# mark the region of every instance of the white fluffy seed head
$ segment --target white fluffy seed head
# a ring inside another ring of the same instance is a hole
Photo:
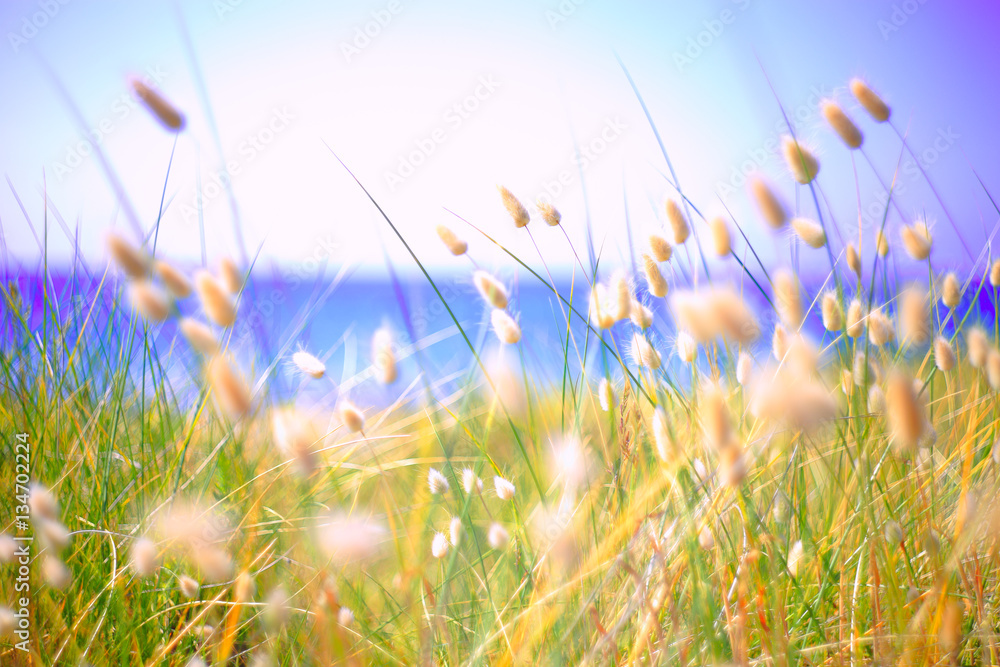
[[[436,558],[441,558],[446,555],[449,549],[449,543],[448,538],[443,532],[436,532],[432,539],[431,548],[432,555]]]
[[[675,347],[678,357],[684,362],[690,364],[696,359],[698,345],[694,338],[686,332],[682,331],[676,336]]]
[[[750,355],[747,352],[743,351],[739,355],[736,367],[736,378],[738,383],[742,386],[747,386],[751,378],[753,367],[753,361]]]
[[[516,490],[514,484],[507,480],[499,476],[494,476],[494,485],[497,496],[502,500],[508,501],[513,499]]]
[[[899,297],[899,317],[901,332],[904,340],[914,344],[922,344],[928,341],[932,332],[932,327],[930,319],[929,302],[926,290],[914,284],[903,289]]]
[[[661,358],[659,354],[644,336],[637,334],[632,339],[631,353],[633,360],[637,365],[654,370],[660,369],[661,363]]]
[[[978,327],[972,327],[966,335],[967,355],[970,365],[975,368],[979,368],[983,367],[986,361],[989,350],[989,340],[982,328]]]
[[[960,303],[961,297],[961,288],[958,279],[954,273],[948,273],[944,278],[941,289],[941,299],[943,304],[948,308],[954,308]]]
[[[630,308],[630,318],[634,325],[642,329],[646,329],[653,325],[653,312],[638,301],[633,299]]]
[[[508,304],[508,294],[506,289],[502,283],[493,276],[487,272],[482,270],[478,270],[474,272],[473,281],[482,298],[493,308],[502,309],[506,308]]]
[[[783,324],[790,329],[798,329],[802,323],[803,317],[803,308],[799,283],[791,272],[781,268],[774,274],[773,283],[776,309]]]
[[[331,561],[340,565],[345,565],[373,559],[379,554],[382,545],[388,536],[388,531],[379,523],[369,519],[351,517],[340,514],[333,514],[319,527],[318,536],[320,546]]]
[[[158,550],[155,544],[149,539],[144,537],[135,541],[132,546],[131,553],[131,564],[133,569],[138,577],[143,578],[153,575],[158,567]]]
[[[187,575],[183,575],[178,578],[178,587],[183,597],[187,599],[194,599],[198,594],[200,590],[200,585],[198,581]]]
[[[840,331],[843,326],[843,312],[839,301],[837,295],[834,291],[828,291],[823,295],[822,302],[822,319],[824,327],[827,331],[834,332]]]
[[[223,327],[229,327],[235,322],[236,310],[230,296],[218,279],[208,272],[200,269],[195,275],[195,288],[202,306],[207,316],[217,325]]]
[[[447,479],[440,471],[435,468],[430,468],[428,472],[428,486],[432,495],[439,495],[449,491],[450,485]]]
[[[458,546],[461,538],[462,530],[462,522],[460,517],[453,517],[449,524],[449,538],[452,546]]]
[[[867,318],[868,334],[869,341],[877,347],[882,347],[895,339],[895,329],[891,321],[880,308],[870,311]]]
[[[184,317],[179,324],[179,328],[182,334],[194,350],[204,355],[210,356],[218,353],[220,349],[219,342],[212,330],[205,324],[191,317]]]
[[[15,558],[18,544],[12,536],[5,532],[0,534],[0,564],[5,564],[13,562]]]
[[[130,300],[134,309],[148,322],[163,322],[170,314],[170,307],[166,295],[159,288],[145,280],[136,280],[129,285]]]
[[[481,492],[483,488],[483,481],[477,477],[474,471],[470,468],[464,468],[462,476],[462,485],[466,494],[470,494],[474,491]]]
[[[800,565],[804,559],[805,554],[803,545],[801,540],[795,542],[789,550],[787,561],[787,566],[790,573],[793,577],[798,577]]]
[[[353,611],[349,608],[342,605],[338,611],[338,624],[343,627],[349,627],[353,625],[355,618]]]
[[[185,298],[190,295],[192,291],[192,287],[191,283],[183,273],[164,260],[157,260],[154,265],[154,270],[170,293],[177,299]]]
[[[849,337],[856,338],[860,337],[863,333],[864,321],[861,302],[856,298],[851,301],[848,308],[846,320],[846,331]]]
[[[711,550],[715,545],[715,537],[709,526],[704,526],[699,533],[698,538],[699,546],[706,551]]]
[[[818,222],[802,217],[797,217],[792,219],[791,226],[800,239],[807,245],[813,248],[822,248],[826,243],[826,235],[822,227]]]
[[[350,433],[358,433],[364,431],[365,421],[362,411],[351,402],[345,399],[341,401],[338,407],[338,413],[341,421]]]
[[[301,474],[308,475],[316,469],[318,454],[314,451],[321,439],[319,432],[308,417],[293,408],[274,409],[271,416],[272,433],[275,442],[280,451],[292,460]]]
[[[956,361],[956,355],[954,349],[948,340],[941,336],[935,340],[934,347],[934,355],[935,363],[938,369],[943,372],[947,372],[954,368]]]
[[[389,329],[383,328],[374,332],[372,344],[372,352],[373,366],[377,373],[377,378],[381,384],[390,385],[397,379],[398,373],[393,336]]]
[[[668,466],[672,466],[678,463],[680,459],[678,448],[674,439],[671,434],[669,426],[668,418],[665,411],[661,406],[654,410],[652,420],[652,429],[654,442],[659,459]]]
[[[500,523],[495,522],[490,525],[487,536],[487,541],[491,548],[496,549],[504,548],[509,540],[509,533]]]
[[[456,256],[460,256],[466,253],[468,248],[468,243],[458,238],[456,234],[448,227],[442,224],[436,225],[436,233],[452,255]]]
[[[599,383],[598,388],[598,398],[601,408],[604,412],[608,412],[614,407],[614,390],[610,382],[607,378],[602,378]]]
[[[57,521],[59,508],[58,503],[53,493],[45,486],[39,483],[32,483],[29,488],[28,503],[32,518],[37,521],[42,519],[52,521]]]
[[[292,362],[301,373],[315,379],[319,379],[325,376],[326,370],[325,364],[319,358],[308,352],[301,350],[296,352],[292,356]]]
[[[801,184],[808,184],[817,176],[819,169],[819,164],[814,154],[791,136],[782,137],[782,150],[787,165],[794,179]]]
[[[683,244],[690,235],[690,226],[681,208],[674,199],[668,199],[666,203],[666,209],[667,217],[673,233],[674,241],[677,245]]]
[[[858,78],[853,78],[850,83],[851,92],[862,106],[876,122],[884,122],[888,120],[890,116],[890,108],[886,104],[865,82]]]
[[[517,322],[505,311],[501,309],[494,308],[491,314],[491,322],[495,333],[500,342],[506,344],[515,344],[519,342],[521,338],[521,330]]]

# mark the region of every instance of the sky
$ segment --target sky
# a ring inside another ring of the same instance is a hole
[[[442,0],[377,0],[366,2],[247,0],[177,1],[11,0],[0,4],[0,146],[0,170],[0,220],[6,252],[15,267],[36,268],[46,244],[50,266],[70,263],[77,245],[86,262],[106,262],[103,238],[113,226],[138,241],[130,216],[148,236],[165,201],[155,252],[191,268],[229,254],[263,272],[326,263],[384,277],[386,257],[406,276],[416,272],[412,259],[334,153],[371,192],[422,261],[435,270],[468,270],[469,261],[450,256],[433,231],[445,223],[469,242],[472,260],[491,269],[511,262],[478,228],[526,260],[542,255],[551,271],[567,272],[587,247],[587,219],[603,266],[626,265],[665,220],[663,201],[673,193],[667,162],[618,60],[627,67],[651,114],[684,192],[705,214],[726,213],[736,219],[765,264],[789,261],[790,237],[764,228],[747,198],[743,174],[759,170],[803,216],[816,218],[812,194],[795,185],[773,146],[785,129],[781,108],[820,160],[819,195],[834,254],[858,239],[867,258],[884,208],[884,189],[897,169],[897,204],[887,220],[891,240],[902,223],[926,216],[934,229],[936,267],[966,269],[987,244],[998,218],[985,191],[1000,194],[995,84],[1000,56],[995,44],[1000,8],[996,2],[817,0],[810,2],[741,0],[638,2],[630,0],[554,0],[489,3]],[[515,229],[500,203],[496,185],[506,185],[527,204],[548,195],[563,214],[564,235],[534,216],[531,235]],[[188,117],[180,135],[168,133],[129,95],[129,75],[150,81]],[[864,154],[848,151],[824,124],[817,107],[823,97],[839,101],[865,134]],[[890,102],[893,126],[875,124],[845,91],[848,80],[862,76]],[[825,252],[801,251],[801,271],[821,274],[830,268]],[[906,134],[908,144],[945,204],[941,205],[895,131]],[[712,260],[709,269],[732,273],[732,260]],[[735,252],[746,257],[748,245],[738,237]]]

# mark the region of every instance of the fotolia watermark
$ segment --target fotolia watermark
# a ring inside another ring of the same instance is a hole
[[[223,167],[210,173],[206,182],[194,193],[193,201],[180,203],[180,211],[185,223],[197,222],[199,206],[203,209],[205,205],[225,193],[232,181],[233,177],[237,175],[264,150],[283,132],[290,126],[295,117],[286,107],[272,109],[271,116],[260,130],[247,136],[238,146],[238,158],[227,161]]]
[[[673,58],[678,71],[682,72],[709,49],[723,33],[729,25],[734,24],[739,14],[728,8],[722,10],[717,17],[702,21],[703,29],[688,38],[686,46],[683,51],[677,51],[673,52]],[[731,0],[741,13],[751,5],[751,0]]]
[[[29,15],[23,16],[20,30],[16,33],[11,31],[7,33],[8,40],[15,54],[32,39],[60,12],[62,7],[68,4],[72,0],[38,0],[37,4],[38,10]]]
[[[355,27],[351,41],[341,41],[340,49],[347,63],[349,63],[372,43],[404,8],[400,0],[390,0],[383,9],[377,10],[371,13],[371,19],[362,25]]]
[[[113,100],[108,110],[95,125],[87,131],[87,135],[75,143],[68,146],[62,160],[53,164],[52,169],[58,181],[62,181],[66,176],[82,165],[105,140],[111,134],[142,104],[130,90],[121,94]],[[158,66],[146,67],[142,81],[152,87],[159,88],[161,83],[167,78],[167,73]]]
[[[570,158],[571,168],[561,169],[552,180],[544,180],[542,184],[543,192],[538,195],[536,200],[541,202],[552,203],[576,180],[578,174],[584,172],[609,150],[610,146],[617,141],[628,127],[627,123],[617,116],[605,120],[603,127],[588,141],[579,145],[577,150]]]
[[[928,0],[905,0],[900,3],[894,3],[888,19],[880,19],[876,24],[881,34],[884,41],[888,41],[892,34],[899,31],[922,6],[928,2]]]
[[[384,180],[392,193],[407,179],[413,175],[448,138],[450,133],[458,129],[480,108],[481,104],[492,96],[501,85],[491,74],[479,77],[478,84],[471,94],[466,96],[447,109],[443,115],[444,126],[438,126],[425,136],[414,140],[414,149],[404,154],[399,154],[396,169],[384,172]]]

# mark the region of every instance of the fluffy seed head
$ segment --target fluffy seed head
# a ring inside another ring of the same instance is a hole
[[[28,503],[32,518],[36,520],[42,520],[57,521],[59,508],[57,500],[50,490],[42,484],[34,483],[29,488],[29,492]]]
[[[219,352],[219,342],[210,328],[203,323],[190,317],[186,317],[181,320],[179,324],[179,329],[192,348],[198,352],[205,355],[213,355]]]
[[[823,295],[822,302],[822,319],[824,327],[827,331],[834,332],[840,331],[843,326],[843,312],[839,301],[835,292],[829,291]]]
[[[481,479],[479,479],[471,468],[464,468],[462,476],[462,485],[466,494],[471,494],[474,490],[481,491],[483,487],[483,483]]]
[[[753,367],[753,361],[749,354],[745,352],[740,352],[736,367],[736,378],[738,383],[742,386],[746,386],[750,380]]]
[[[512,218],[516,227],[521,228],[527,226],[530,220],[529,213],[519,200],[514,196],[512,192],[505,187],[497,185],[504,206]]]
[[[450,228],[442,224],[436,225],[436,233],[453,256],[460,256],[466,253],[468,246],[467,242],[460,239],[457,236]]]
[[[494,476],[494,485],[497,496],[502,500],[507,501],[511,500],[515,494],[515,487],[513,483],[499,476]]]
[[[136,248],[123,237],[115,232],[110,232],[107,237],[106,243],[112,258],[122,271],[132,279],[138,279],[143,277],[147,274],[149,266],[149,259],[143,252]]]
[[[251,407],[251,396],[249,388],[233,369],[229,361],[220,355],[216,355],[209,362],[207,366],[207,375],[209,383],[221,408],[233,418],[238,418],[247,414]]]
[[[491,315],[491,320],[494,332],[501,343],[508,344],[515,344],[519,342],[521,338],[521,330],[517,322],[505,311],[501,309],[494,308]]]
[[[854,298],[849,305],[846,318],[847,326],[846,330],[849,337],[856,338],[862,336],[864,323],[863,321],[862,306],[859,299]]]
[[[863,140],[863,136],[861,132],[851,119],[847,115],[839,105],[831,100],[824,100],[821,105],[822,113],[827,122],[834,130],[844,143],[851,149],[858,149],[862,144]]]
[[[47,555],[43,557],[41,570],[44,581],[54,589],[61,590],[67,587],[72,582],[72,574],[65,564],[57,557],[51,555]]]
[[[665,262],[670,260],[672,256],[672,246],[666,238],[658,234],[651,234],[649,237],[649,244],[652,255],[657,262]]]
[[[705,388],[700,398],[699,405],[699,415],[707,447],[719,452],[734,445],[735,431],[724,393],[718,386],[713,384]]]
[[[462,532],[462,522],[460,517],[453,517],[449,524],[449,538],[452,546],[458,546]]]
[[[373,367],[378,372],[377,377],[380,383],[387,385],[391,384],[398,378],[398,373],[395,353],[392,334],[390,330],[383,328],[375,332],[372,343],[372,351]]]
[[[448,480],[446,478],[441,472],[434,468],[430,468],[428,474],[428,485],[432,495],[439,495],[448,491],[450,487]]]
[[[633,360],[637,365],[654,370],[660,369],[661,363],[661,358],[659,354],[644,336],[637,334],[632,339],[631,353]]]
[[[699,532],[698,539],[699,546],[706,551],[711,550],[715,545],[715,541],[714,534],[708,526],[706,526]]]
[[[679,462],[680,458],[680,454],[676,443],[670,432],[667,415],[665,411],[662,407],[658,407],[653,411],[652,426],[654,441],[658,455],[661,461],[668,465],[673,465]]]
[[[982,328],[978,327],[972,327],[966,335],[967,355],[970,365],[976,368],[981,368],[985,364],[989,350],[989,340]]]
[[[991,266],[989,277],[990,284],[994,287],[1000,286],[1000,260],[996,260]]]
[[[861,262],[859,254],[853,244],[848,244],[846,248],[845,255],[847,265],[854,274],[860,277],[861,273]]]
[[[885,103],[865,82],[857,78],[853,78],[850,83],[851,92],[861,105],[876,122],[884,122],[888,120],[890,116],[890,109]]]
[[[991,388],[995,391],[1000,391],[1000,353],[994,348],[990,348],[987,354],[985,363],[987,378]]]
[[[630,317],[631,305],[634,300],[629,279],[625,272],[621,270],[616,270],[609,279],[608,296],[608,302],[606,307],[610,312],[615,321],[621,321]]]
[[[614,407],[614,390],[610,382],[607,378],[602,378],[599,383],[598,388],[598,397],[601,408],[604,412],[608,412]]]
[[[441,532],[436,532],[432,539],[431,550],[432,555],[436,558],[441,558],[447,554],[450,545],[447,536]]]
[[[742,445],[736,445],[727,447],[720,451],[718,456],[719,460],[718,471],[719,480],[720,484],[724,486],[735,487],[739,486],[745,478],[747,473],[747,466],[746,453]]]
[[[883,414],[886,410],[886,401],[884,392],[879,385],[874,384],[869,388],[868,395],[868,405],[869,411],[875,414]]]
[[[362,432],[365,425],[365,421],[363,413],[351,402],[347,400],[342,400],[338,406],[338,411],[341,421],[345,426],[349,432],[354,433]]]
[[[798,329],[802,323],[803,311],[799,284],[797,280],[789,271],[782,269],[775,273],[773,283],[777,311],[782,322],[790,329]]]
[[[889,245],[888,238],[882,230],[878,230],[876,233],[876,252],[883,258],[887,256],[889,252]]]
[[[508,296],[507,291],[501,282],[487,272],[482,270],[476,270],[473,276],[473,280],[476,287],[483,299],[494,308],[505,309],[508,304]]]
[[[932,244],[932,238],[926,223],[918,221],[908,226],[901,227],[901,238],[904,248],[913,259],[920,261],[926,260],[931,252]]]
[[[867,320],[869,341],[877,347],[881,347],[895,339],[895,329],[890,319],[885,315],[881,309],[873,309],[869,314]]]
[[[728,256],[732,249],[730,233],[725,220],[720,216],[711,217],[708,222],[711,232],[713,248],[717,256],[722,257]]]
[[[630,307],[630,318],[633,323],[641,329],[646,329],[653,325],[653,312],[636,300],[633,300]]]
[[[547,225],[552,226],[558,226],[561,221],[561,215],[557,209],[551,203],[539,201],[537,207]]]
[[[315,356],[308,352],[301,350],[296,352],[292,356],[292,362],[301,373],[315,379],[319,379],[325,376],[326,370],[325,364]]]
[[[383,542],[388,535],[386,530],[380,523],[367,519],[350,517],[340,514],[333,514],[319,528],[319,544],[331,561],[343,565],[371,559],[377,556]]]
[[[792,576],[796,577],[798,576],[799,568],[804,558],[804,549],[801,540],[795,542],[789,550],[787,561],[787,567]]]
[[[668,285],[657,264],[648,254],[643,254],[643,260],[644,272],[649,292],[653,296],[659,298],[665,297],[668,292]]]
[[[190,295],[192,291],[192,287],[191,283],[183,273],[170,264],[163,260],[157,260],[154,264],[154,270],[168,290],[177,299],[185,298]]]
[[[923,407],[917,395],[912,378],[898,371],[889,377],[885,394],[888,421],[894,444],[898,450],[909,453],[914,452],[924,436],[927,425]]]
[[[201,305],[210,319],[220,327],[230,327],[235,321],[236,313],[234,305],[229,295],[220,282],[207,271],[201,270],[195,274],[195,286]]]
[[[956,360],[956,355],[954,349],[948,340],[940,336],[935,340],[934,349],[934,355],[935,363],[938,369],[943,372],[948,372],[955,366]]]
[[[500,549],[504,547],[509,540],[509,533],[500,523],[495,522],[490,525],[487,536],[487,541],[491,548],[496,549]]]
[[[200,590],[200,585],[197,580],[187,575],[183,575],[178,578],[178,586],[182,596],[187,599],[194,599],[198,594]]]
[[[690,226],[682,210],[675,200],[669,198],[666,203],[666,213],[673,232],[674,240],[677,245],[681,245],[686,241],[690,234]]]
[[[615,322],[614,317],[607,303],[608,299],[607,291],[602,284],[598,283],[593,286],[591,291],[589,309],[589,316],[592,323],[599,328],[603,329],[607,329],[613,326]]]
[[[813,248],[822,248],[826,243],[826,235],[821,225],[813,220],[801,217],[796,217],[791,220],[791,226],[800,239],[809,246]]]
[[[954,308],[960,303],[961,297],[961,288],[958,279],[954,273],[948,273],[945,277],[942,286],[942,303],[948,308]]]
[[[170,310],[167,299],[163,292],[157,287],[145,280],[136,280],[129,285],[130,300],[134,309],[148,322],[161,322],[169,316]]]
[[[680,331],[677,336],[675,346],[678,356],[684,362],[690,364],[696,359],[698,344],[691,335],[686,332]]]
[[[916,344],[923,344],[929,340],[931,333],[931,325],[927,291],[912,284],[903,290],[899,298],[899,315],[901,332],[904,340]]]
[[[134,94],[168,131],[177,133],[183,130],[186,123],[184,115],[175,107],[157,90],[148,85],[138,77],[130,77],[128,82]]]
[[[353,611],[349,608],[342,605],[338,611],[338,624],[345,628],[353,625],[355,618]]]
[[[794,179],[801,184],[808,184],[815,178],[819,170],[819,163],[815,156],[803,145],[791,137],[786,135],[782,139],[782,150],[789,169]]]
[[[133,543],[131,551],[131,564],[137,576],[141,578],[147,577],[153,574],[157,568],[158,551],[156,546],[149,538],[140,538]]]
[[[788,214],[783,203],[764,180],[757,176],[750,178],[749,185],[752,195],[762,216],[769,226],[774,229],[779,229],[785,225],[788,220]]]
[[[904,533],[899,523],[889,519],[884,526],[884,537],[887,543],[894,546],[900,545],[903,541],[904,537]]]
[[[245,604],[252,601],[256,590],[256,584],[251,574],[245,571],[239,574],[234,584],[233,591],[235,600],[241,604]]]
[[[317,454],[313,451],[321,439],[318,431],[310,419],[293,408],[274,410],[271,416],[272,433],[276,444],[281,452],[293,460],[301,473],[307,475],[314,471],[317,463]]]

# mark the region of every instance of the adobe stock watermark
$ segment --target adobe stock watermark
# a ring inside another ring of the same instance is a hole
[[[551,30],[556,30],[559,26],[567,21],[577,10],[581,6],[587,2],[587,0],[562,0],[555,9],[546,9],[545,16]]]
[[[185,224],[197,222],[199,207],[203,210],[206,205],[221,196],[226,192],[234,177],[238,175],[277,139],[279,135],[287,130],[296,118],[286,107],[273,108],[271,115],[259,130],[247,136],[237,147],[237,157],[227,161],[223,167],[211,172],[203,182],[200,189],[195,191],[191,201],[181,202],[180,211]]]
[[[543,192],[537,194],[536,201],[548,203],[553,203],[570,186],[575,182],[579,173],[584,173],[602,156],[606,153],[628,128],[628,124],[618,116],[605,119],[604,125],[588,141],[581,143],[569,160],[571,166],[560,170],[552,180],[543,180],[542,185]]]
[[[371,12],[370,19],[362,25],[355,26],[352,37],[350,41],[342,41],[339,46],[342,54],[348,64],[372,44],[392,22],[395,17],[404,9],[401,0],[389,0],[384,8]]]
[[[101,119],[90,128],[85,136],[67,147],[63,158],[52,165],[52,170],[59,182],[86,162],[93,153],[141,104],[137,97],[130,90],[114,98],[107,111],[102,115]],[[141,81],[152,87],[159,88],[161,83],[168,77],[167,73],[159,66],[146,67]]]
[[[69,4],[72,0],[39,0],[36,4],[38,10],[22,17],[20,29],[16,32],[8,31],[7,37],[13,51],[16,54],[43,29],[57,16],[63,7]]]
[[[888,41],[892,35],[902,29],[928,0],[903,0],[903,2],[893,4],[891,13],[887,19],[879,19],[876,24],[884,41]]]
[[[414,148],[408,152],[398,155],[396,169],[384,171],[384,180],[392,193],[417,171],[447,140],[450,134],[458,130],[472,115],[478,111],[483,103],[495,94],[502,84],[491,75],[485,75],[478,78],[478,83],[471,93],[449,107],[444,113],[442,118],[443,124],[436,127],[426,135],[413,141]]]
[[[213,8],[217,17],[220,21],[225,19],[243,4],[244,0],[213,0]]]
[[[678,72],[682,72],[704,54],[722,35],[727,27],[735,23],[740,13],[745,12],[752,0],[731,0],[738,10],[735,11],[729,8],[723,9],[716,17],[702,21],[703,29],[687,39],[687,43],[683,51],[674,51],[673,56],[674,62]]]
[[[892,197],[895,199],[906,192],[910,184],[922,177],[922,170],[927,171],[960,140],[961,136],[950,127],[939,128],[932,142],[922,150],[912,149],[915,159],[908,153],[899,165],[899,174],[892,188]],[[862,227],[866,229],[881,227],[890,195],[888,189],[881,187],[872,195],[873,200],[862,208]]]
[[[775,120],[772,130],[762,144],[747,151],[745,158],[738,166],[732,168],[727,180],[718,182],[715,188],[716,195],[724,201],[746,184],[748,177],[760,170],[781,150],[781,137],[789,132],[784,116],[782,116]],[[801,126],[807,125],[815,120],[820,114],[820,102],[825,99],[834,99],[845,91],[846,87],[840,86],[828,91],[824,86],[810,86],[810,93],[804,102],[793,109],[786,110],[789,120]]]

